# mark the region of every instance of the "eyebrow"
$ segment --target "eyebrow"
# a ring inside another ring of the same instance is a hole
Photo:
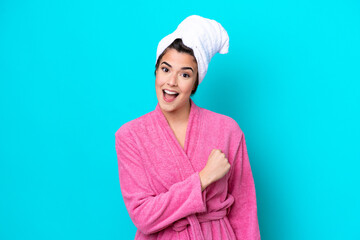
[[[189,69],[193,72],[194,72],[192,68],[190,67],[184,67],[180,69],[185,70]],[[163,64],[165,64],[169,66],[170,67],[172,67],[170,64],[164,61],[165,62],[160,63]]]

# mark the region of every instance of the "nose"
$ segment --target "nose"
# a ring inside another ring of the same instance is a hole
[[[175,73],[171,75],[167,83],[169,86],[177,86],[177,77],[176,73]]]

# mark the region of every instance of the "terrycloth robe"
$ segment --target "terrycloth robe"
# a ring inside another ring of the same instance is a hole
[[[126,208],[130,217],[137,228],[135,239],[197,239],[201,240],[220,239],[233,239],[256,240],[260,239],[260,235],[258,223],[255,187],[247,151],[244,134],[235,120],[227,116],[199,107],[190,99],[191,104],[184,147],[182,148],[161,110],[158,102],[154,110],[121,126],[115,134],[120,186]],[[223,150],[231,166],[229,172],[221,179],[211,184],[202,192],[199,173],[206,165],[209,155],[214,148]]]

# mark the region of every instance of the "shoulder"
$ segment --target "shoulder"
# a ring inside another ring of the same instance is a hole
[[[242,130],[236,121],[236,120],[229,116],[212,111],[207,109],[201,108],[201,110],[203,113],[203,115],[205,123],[218,128],[226,132],[228,132],[239,135],[243,135],[243,131]]]
[[[141,131],[141,129],[145,129],[147,124],[148,124],[150,119],[154,113],[154,111],[152,111],[150,112],[145,114],[137,118],[132,120],[125,123],[115,132],[115,136],[116,138],[125,137],[130,137],[135,133]]]

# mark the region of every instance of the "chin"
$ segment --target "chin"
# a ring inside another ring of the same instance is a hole
[[[175,110],[175,106],[170,106],[164,103],[160,103],[160,105],[161,109],[167,112],[171,112]]]

